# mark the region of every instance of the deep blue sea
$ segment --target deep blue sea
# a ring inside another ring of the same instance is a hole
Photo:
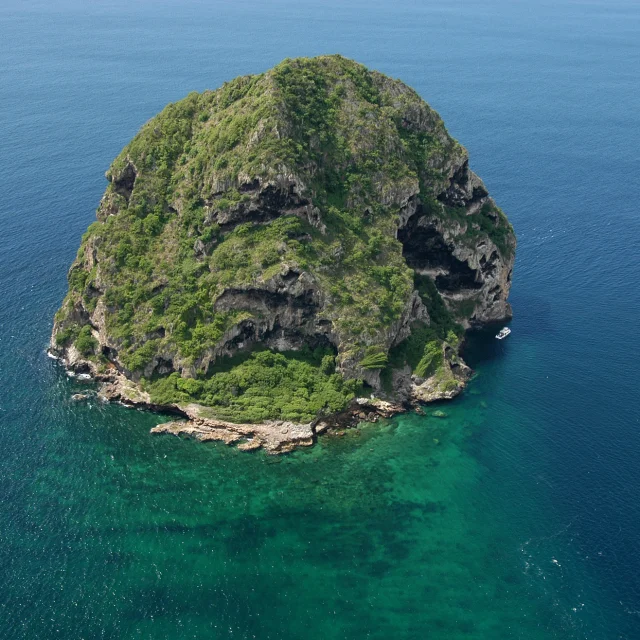
[[[0,639],[247,638],[272,639],[639,639],[640,635],[640,401],[638,386],[640,295],[640,5],[637,0],[405,0],[234,0],[112,0],[44,2],[1,0],[0,21]],[[487,333],[471,337],[467,357],[478,374],[463,397],[442,407],[448,418],[412,415],[320,440],[316,447],[279,458],[148,434],[159,416],[120,407],[73,404],[69,398],[76,388],[45,354],[53,316],[66,291],[66,273],[106,185],[104,170],[141,125],[168,103],[242,74],[261,72],[286,57],[338,52],[409,83],[441,114],[451,134],[469,149],[472,166],[513,222],[519,242],[512,297],[512,336],[500,343]]]

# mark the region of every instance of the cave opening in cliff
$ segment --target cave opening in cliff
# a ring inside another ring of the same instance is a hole
[[[482,285],[475,270],[469,267],[467,263],[458,259],[453,255],[451,247],[447,244],[439,231],[432,225],[420,225],[418,216],[410,220],[408,225],[398,231],[398,238],[403,246],[403,255],[408,265],[420,274],[430,272],[435,278],[437,288],[442,291],[455,291],[461,289],[479,289]]]
[[[225,215],[219,222],[220,228],[223,233],[228,233],[241,224],[249,222],[257,224],[266,224],[290,212],[295,213],[310,204],[308,200],[302,197],[297,193],[295,184],[290,185],[288,189],[273,186],[269,186],[260,191],[260,183],[256,180],[250,183],[246,183],[238,189],[244,194],[253,194],[253,200],[239,203],[229,215]],[[214,200],[211,206],[215,209],[216,201]]]
[[[114,191],[125,198],[129,202],[135,183],[137,176],[137,171],[130,161],[119,176],[113,178],[113,185]]]

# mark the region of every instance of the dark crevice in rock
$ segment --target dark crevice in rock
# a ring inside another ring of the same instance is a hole
[[[499,262],[499,258],[498,253],[494,251],[488,259],[483,255],[479,262],[480,268],[484,277],[491,277],[495,275],[497,270],[497,263]]]
[[[116,349],[106,345],[102,345],[100,350],[102,354],[111,364],[119,373],[124,373],[124,369],[119,362],[118,357],[118,352]]]
[[[133,164],[129,162],[119,176],[113,178],[112,182],[114,190],[117,194],[122,195],[128,203],[130,199],[135,183],[137,176],[137,172]]]
[[[146,340],[157,339],[161,339],[165,337],[166,333],[166,331],[164,327],[160,327],[146,335]]]
[[[113,362],[117,359],[117,351],[114,349],[106,345],[102,345],[102,354],[109,360]]]
[[[314,323],[318,305],[312,288],[301,291],[299,295],[293,295],[287,292],[277,292],[254,289],[243,290],[235,289],[227,289],[215,302],[214,309],[221,312],[240,309],[250,311],[254,317],[242,322],[234,328],[232,335],[222,347],[222,354],[230,355],[240,350],[249,350],[258,342],[277,351],[298,350],[306,344],[312,348],[330,345],[328,335],[331,325],[319,326]],[[293,272],[281,276],[284,284],[295,284],[299,274]]]
[[[280,275],[280,279],[287,285],[291,284],[299,279],[300,274],[292,269],[290,269],[285,273]]]
[[[84,296],[90,298],[97,298],[101,296],[104,292],[96,287],[91,282],[85,289]]]
[[[417,271],[423,271],[430,270],[439,272],[435,279],[436,287],[442,291],[456,291],[462,289],[480,289],[482,285],[482,280],[479,273],[469,267],[467,263],[456,258],[453,254],[453,249],[444,239],[441,233],[432,224],[426,223],[419,208],[417,213],[408,220],[407,225],[398,231],[398,238],[403,246],[403,254],[408,265]]]
[[[493,302],[497,302],[501,297],[501,289],[500,285],[497,285],[493,287],[488,291],[487,298],[491,299]]]
[[[238,326],[238,334],[226,343],[227,350],[237,350],[242,348],[246,343],[250,343],[255,339],[257,331],[256,330],[256,324],[251,320],[242,321]]]
[[[260,183],[257,178],[252,181],[245,183],[239,186],[239,192],[244,193],[251,191],[257,191],[260,187]]]
[[[290,185],[288,190],[278,188],[270,186],[263,190],[260,194],[260,202],[263,207],[280,212],[284,209],[305,206],[309,204],[308,200],[297,195],[295,183]]]
[[[296,327],[282,325],[277,317],[272,329],[250,319],[242,322],[238,326],[238,333],[225,344],[224,355],[232,356],[242,352],[246,354],[252,351],[256,345],[262,345],[275,351],[298,351],[304,348],[305,346],[313,350],[319,347],[329,349],[334,353],[338,352],[327,336],[321,333],[309,334]],[[212,360],[207,369],[206,375],[210,375],[220,365]]]
[[[228,234],[241,224],[247,223],[264,224],[268,223],[279,217],[278,214],[272,211],[261,209],[249,209],[241,205],[234,214],[232,219],[219,223],[221,234]]]
[[[304,333],[294,328],[284,327],[276,325],[273,330],[265,333],[262,339],[266,346],[276,351],[298,351],[307,346],[312,350],[318,347],[330,349],[335,353],[336,351],[335,347],[330,341],[326,335],[320,334],[310,334]]]
[[[465,202],[464,193],[460,186],[468,182],[468,162],[464,162],[456,171],[452,177],[451,176],[449,187],[437,196],[438,200],[448,206],[464,206]]]
[[[467,206],[474,204],[480,201],[485,199],[488,195],[488,193],[484,187],[480,187],[478,186],[473,189],[472,195],[471,199],[467,202]]]
[[[476,176],[469,171],[468,161],[465,161],[456,171],[450,180],[449,187],[436,197],[439,201],[448,206],[469,208],[473,205],[478,203],[487,197],[488,193],[483,184],[478,180]]]
[[[432,226],[416,226],[415,221],[413,225],[409,225],[399,231],[398,238],[403,245],[403,255],[410,267],[418,270],[432,268],[445,267],[451,258],[451,251],[447,246],[441,234]]]
[[[155,366],[153,371],[153,375],[166,375],[172,373],[174,369],[173,361],[167,359],[159,358]]]
[[[91,374],[91,368],[89,362],[85,361],[80,361],[73,366],[73,371],[77,374]]]
[[[405,227],[399,230],[398,238],[403,245],[403,254],[409,266],[417,271],[428,270],[437,270],[441,272],[436,278],[436,285],[440,290],[453,291],[464,288],[469,289],[479,289],[482,285],[478,273],[469,267],[466,262],[461,261],[453,255],[452,248],[446,242],[438,230],[432,225],[427,224],[423,226],[418,213],[410,219]]]
[[[210,205],[213,210],[210,222],[217,221],[223,233],[229,233],[240,224],[248,222],[252,223],[265,224],[284,215],[292,214],[299,215],[301,209],[308,206],[310,201],[297,195],[295,182],[286,189],[270,185],[252,197],[249,201],[239,203],[227,211],[216,211],[216,201],[211,202]],[[245,193],[252,191],[251,187],[256,186],[257,181],[243,185]]]
[[[272,292],[260,289],[227,289],[216,301],[214,305],[214,311],[224,311],[244,309],[256,312],[267,312],[271,313],[290,308],[302,311],[305,317],[314,315],[316,311],[316,304],[313,298],[313,291],[309,290],[298,296],[293,296],[283,293]]]
[[[449,273],[436,276],[435,282],[437,288],[441,291],[454,292],[463,289],[480,289],[483,283],[477,279],[477,272],[470,268],[467,264],[452,257],[452,259],[448,267]]]

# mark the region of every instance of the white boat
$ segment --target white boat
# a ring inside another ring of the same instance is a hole
[[[511,331],[508,327],[504,327],[504,328],[500,330],[496,336],[497,339],[501,340],[507,337],[511,332]]]

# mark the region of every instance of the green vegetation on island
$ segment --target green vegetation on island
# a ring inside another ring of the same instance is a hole
[[[441,367],[444,343],[456,349],[469,320],[481,305],[477,296],[443,298],[433,277],[439,257],[425,245],[424,272],[410,266],[399,231],[409,208],[441,239],[443,268],[456,268],[455,248],[490,243],[492,263],[509,270],[515,246],[513,232],[505,216],[481,188],[473,189],[465,151],[447,132],[441,119],[411,88],[340,56],[287,60],[264,74],[237,78],[217,90],[191,94],[147,122],[106,172],[110,183],[69,273],[69,292],[56,318],[53,345],[62,353],[73,347],[100,370],[112,363],[148,391],[157,404],[195,402],[209,406],[220,418],[247,422],[278,418],[301,421],[343,409],[364,382],[392,396],[391,371],[408,365],[418,377],[433,375]],[[428,313],[409,309],[415,289]],[[404,339],[396,339],[401,326],[411,326]],[[469,209],[478,197],[483,206]],[[464,195],[448,195],[454,187]]]

